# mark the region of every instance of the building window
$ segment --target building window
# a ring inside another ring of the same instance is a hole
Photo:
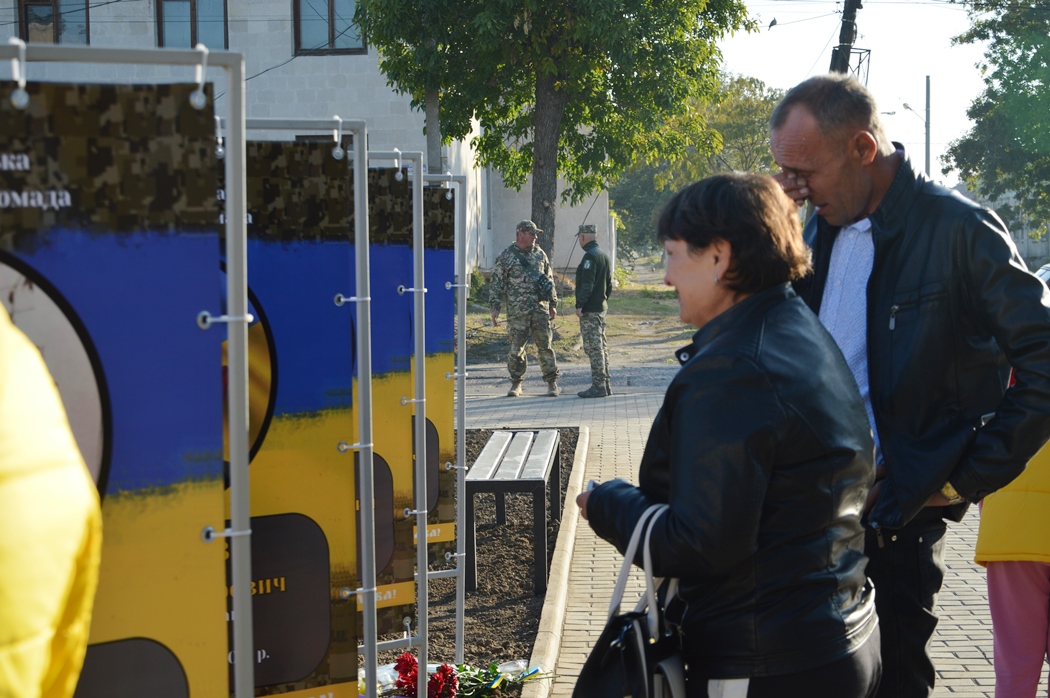
[[[181,48],[191,48],[200,43],[211,49],[222,50],[228,49],[227,12],[226,0],[157,0],[158,45],[162,47]]]
[[[88,0],[19,0],[18,5],[19,15],[20,37],[27,42],[73,44],[88,44],[89,31],[88,18]]]
[[[366,53],[367,50],[359,28],[352,22],[356,5],[355,0],[294,0],[295,18],[295,41],[297,54],[333,54]]]

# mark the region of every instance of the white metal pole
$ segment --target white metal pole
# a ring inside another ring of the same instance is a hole
[[[361,517],[361,538],[363,542],[361,591],[362,595],[366,693],[367,698],[374,698],[378,695],[377,676],[377,616],[376,603],[375,526],[372,415],[372,381],[369,256],[367,128],[362,124],[353,130],[354,171],[356,296],[358,374],[359,458]]]
[[[422,152],[404,153],[404,158],[413,163],[412,197],[413,201],[413,255],[415,392],[414,401],[415,411],[414,432],[415,454],[415,511],[417,535],[417,631],[420,638],[418,653],[419,667],[417,689],[417,698],[427,698],[428,630],[428,571],[429,567],[427,517],[426,409],[425,308],[424,232],[423,227],[423,193],[424,177]]]
[[[228,67],[229,129],[226,159],[226,248],[228,313],[235,317],[247,316],[246,174],[245,145],[244,63],[243,58],[234,66]],[[228,325],[230,487],[231,527],[234,532],[250,531],[250,478],[248,464],[248,397],[247,322],[235,322]],[[233,617],[234,686],[236,698],[252,698],[255,693],[252,601],[251,590],[251,535],[237,535],[231,541],[231,570]]]

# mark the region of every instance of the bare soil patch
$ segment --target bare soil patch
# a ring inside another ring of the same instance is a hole
[[[478,590],[465,595],[464,663],[474,666],[486,666],[493,662],[498,664],[517,659],[529,660],[536,637],[545,594],[535,594],[534,587],[532,501],[530,496],[506,494],[506,525],[497,526],[495,520],[495,494],[478,494],[476,499]],[[428,659],[431,663],[454,662],[455,654],[456,579],[437,579],[429,582]],[[568,484],[578,437],[578,428],[562,428],[559,463],[562,501]],[[491,430],[466,430],[466,463],[472,465],[491,434]],[[547,529],[548,563],[553,555],[561,518],[549,521]],[[380,663],[392,663],[400,652],[385,652],[379,657]],[[518,688],[512,687],[505,695],[518,695]]]

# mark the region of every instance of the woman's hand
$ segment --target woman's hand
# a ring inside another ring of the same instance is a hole
[[[580,508],[582,517],[586,520],[587,518],[587,502],[592,490],[588,489],[579,494],[576,498],[576,503]]]

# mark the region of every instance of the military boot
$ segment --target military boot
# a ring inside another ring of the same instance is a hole
[[[520,397],[522,394],[522,380],[513,381],[510,389],[507,394],[508,397]]]
[[[606,390],[604,386],[592,386],[586,390],[577,393],[579,397],[584,398],[606,397]]]
[[[561,392],[556,380],[549,381],[547,396],[555,397],[559,396]]]

